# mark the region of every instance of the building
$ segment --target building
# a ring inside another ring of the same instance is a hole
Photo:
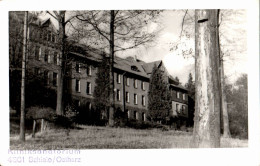
[[[184,121],[188,116],[188,102],[187,89],[177,84],[175,80],[169,74],[162,61],[157,61],[149,63],[130,57],[123,59],[116,56],[114,66],[114,77],[115,107],[116,111],[120,111],[126,114],[128,119],[135,119],[141,121],[147,121],[148,107],[148,99],[149,81],[154,65],[164,73],[164,78],[167,82],[171,93],[172,105],[172,109],[168,111],[170,115],[175,116],[182,117]],[[76,43],[73,43],[68,55],[67,67],[65,81],[64,85],[66,94],[70,97],[66,97],[66,103],[72,104],[75,109],[81,111],[81,120],[93,121],[94,111],[93,106],[94,98],[93,96],[98,65],[101,61],[103,54],[100,50],[96,50]],[[57,78],[59,77],[60,53],[57,41],[57,31],[50,19],[42,20],[31,17],[32,21],[30,22],[28,39],[29,39],[27,67],[30,76],[43,78],[44,85],[56,91],[57,83]],[[17,21],[22,20],[22,12],[12,13],[18,17],[10,19],[10,26],[17,24],[21,25]],[[10,50],[10,58],[14,55]],[[10,13],[10,18],[13,17]]]

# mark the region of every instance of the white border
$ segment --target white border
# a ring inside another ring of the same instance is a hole
[[[1,125],[1,151],[0,164],[5,166],[10,165],[7,161],[8,156],[7,151],[9,144],[9,128],[7,127],[9,123],[8,88],[8,50],[8,10],[31,10],[74,9],[80,10],[95,9],[152,9],[205,8],[248,9],[248,30],[249,84],[249,148],[217,149],[187,149],[145,150],[87,150],[81,151],[81,157],[84,158],[83,163],[74,165],[163,165],[201,165],[199,166],[207,165],[248,166],[260,165],[260,144],[259,101],[259,5],[259,0],[245,0],[241,1],[235,0],[228,1],[226,0],[210,1],[198,0],[200,1],[184,0],[180,1],[166,0],[161,0],[156,3],[151,1],[131,0],[126,1],[118,0],[103,0],[85,1],[75,0],[66,2],[62,1],[46,0],[42,1],[36,0],[33,1],[25,0],[16,1],[14,0],[4,1],[0,1],[0,18],[1,22],[0,31],[0,51],[1,63],[0,67],[1,75],[1,82],[0,86],[1,90],[1,114],[0,119]],[[58,165],[72,165],[70,163]],[[38,165],[45,165],[43,164],[35,164]]]

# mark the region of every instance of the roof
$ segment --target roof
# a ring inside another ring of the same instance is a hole
[[[174,84],[170,84],[170,86],[180,89],[182,89],[188,91],[188,89],[187,89],[183,86],[179,84],[179,85]]]
[[[145,71],[142,65],[143,63],[144,62],[136,61],[134,58],[130,57],[129,57],[125,59],[115,56],[114,61],[115,61],[114,66],[114,68],[116,68],[133,74],[141,76],[146,78],[150,78],[149,77]]]
[[[143,66],[144,69],[147,74],[151,74],[153,69],[154,65],[157,67],[159,67],[159,66],[162,62],[162,60],[158,60],[160,61],[156,61],[148,63],[144,63]]]

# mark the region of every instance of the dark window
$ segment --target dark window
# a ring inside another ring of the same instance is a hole
[[[120,101],[120,90],[117,90],[117,100]]]
[[[58,55],[57,57],[57,54],[59,53],[55,52],[54,51],[54,56],[53,63],[57,65],[58,60],[57,62]]]
[[[54,42],[55,42],[55,37],[56,39],[55,34],[52,34],[52,36],[51,41]]]
[[[35,58],[36,60],[40,60],[40,48],[41,47],[37,46],[35,48]]]
[[[75,88],[76,92],[80,92],[80,80],[77,80],[76,78],[76,83]]]
[[[91,83],[89,82],[87,82],[86,88],[86,92],[87,94],[91,94]]]
[[[78,63],[76,63],[76,67],[74,68],[76,68],[76,72],[79,73],[80,73],[80,64]]]
[[[48,61],[49,51],[50,50],[45,49],[44,61],[47,62]]]
[[[44,75],[45,85],[49,85],[49,72],[48,71],[44,71]]]
[[[134,111],[134,119],[138,119],[138,115],[136,111]]]
[[[145,121],[145,113],[142,113],[142,121]]]
[[[91,66],[89,64],[86,68],[86,73],[89,77],[91,74]]]
[[[51,41],[52,36],[51,38],[52,35],[50,31],[47,32],[48,38],[48,39],[46,40]]]
[[[54,72],[53,75],[53,86],[57,86],[57,80],[58,74]]]
[[[142,96],[142,105],[145,106],[145,96]]]

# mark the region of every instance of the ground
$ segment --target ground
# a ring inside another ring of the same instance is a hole
[[[192,137],[192,132],[181,131],[171,130],[167,131],[163,131],[159,129],[152,129],[140,130],[128,128],[114,128],[108,127],[86,126],[81,126],[77,129],[71,129],[68,136],[66,129],[53,129],[46,131],[43,133],[37,133],[35,138],[32,138],[30,133],[26,135],[26,141],[24,144],[19,141],[19,136],[16,134],[11,134],[10,139],[10,149],[138,149],[179,148],[189,148],[190,141]],[[248,147],[248,142],[247,140],[221,138],[221,147]]]

